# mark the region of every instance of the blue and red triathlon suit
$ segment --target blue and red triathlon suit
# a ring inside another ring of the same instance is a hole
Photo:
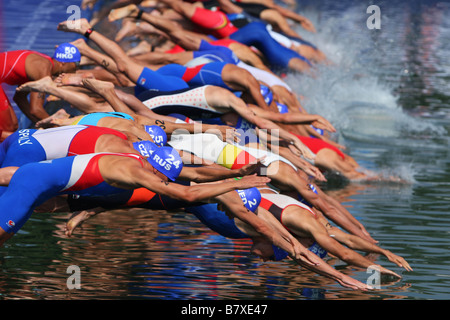
[[[25,129],[19,130],[8,136],[0,146],[0,167],[15,166],[21,166],[27,163],[48,160],[81,154],[94,153],[97,141],[102,135],[109,134],[117,136],[127,141],[127,136],[122,132],[109,128],[84,125],[74,125],[43,130],[31,129]]]
[[[105,182],[99,170],[98,161],[104,156],[113,155],[134,158],[143,165],[143,161],[147,161],[141,156],[136,154],[108,153],[93,153],[25,164],[16,171],[7,189],[0,198],[0,226],[5,232],[12,233],[17,233],[23,226],[30,217],[36,207],[55,196],[67,194],[76,194],[88,196],[92,196],[118,194],[122,193],[125,189],[114,187]]]

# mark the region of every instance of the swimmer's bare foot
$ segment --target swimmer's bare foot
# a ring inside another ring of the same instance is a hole
[[[71,42],[70,43],[78,48],[78,51],[79,49],[81,55],[83,55],[87,48],[88,50],[89,48],[89,47],[84,39],[80,38],[80,39],[75,40]]]
[[[80,60],[80,64],[78,65],[83,66],[95,66],[97,65],[96,62],[85,56],[82,56]]]
[[[67,120],[70,116],[64,109],[60,109],[57,111],[52,115],[48,117],[37,122],[36,122],[35,126],[38,128],[42,128],[53,127],[58,124],[62,122],[62,120]]]
[[[81,227],[82,223],[87,220],[94,215],[95,215],[95,212],[86,211],[82,211],[80,212],[76,212],[72,215],[67,223],[65,228],[65,232],[66,236],[70,237],[73,233],[73,232],[79,225],[81,229]]]
[[[58,86],[81,86],[83,85],[82,80],[85,79],[90,78],[94,78],[94,75],[90,72],[85,72],[87,73],[69,74],[62,74],[58,76],[55,80]]]
[[[150,52],[152,47],[146,40],[142,41],[135,47],[127,51],[126,54],[131,57],[134,56],[139,55]]]
[[[110,90],[114,90],[114,84],[110,82],[98,80],[94,78],[86,78],[82,80],[82,84],[85,88],[89,89],[94,92],[99,94],[99,95],[103,96],[103,94]]]
[[[113,9],[108,16],[108,20],[111,22],[122,19],[123,18],[132,16],[136,16],[139,11],[139,9],[136,5],[132,4],[128,5],[128,6],[116,9]]]
[[[89,22],[84,18],[83,18],[71,21],[64,21],[58,24],[57,29],[57,30],[66,32],[70,32],[77,33],[83,35],[85,34],[87,30],[91,29],[91,26]]]
[[[50,76],[47,76],[43,78],[35,81],[30,81],[23,84],[16,88],[16,91],[25,92],[37,91],[38,92],[47,92],[49,87],[51,86],[55,86],[55,84]]]
[[[119,42],[125,38],[125,37],[132,36],[136,35],[137,26],[135,22],[129,19],[124,19],[124,21],[122,23],[122,27],[118,32],[115,38],[115,42]]]

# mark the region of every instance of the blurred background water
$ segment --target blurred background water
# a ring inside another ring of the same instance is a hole
[[[309,112],[324,115],[338,130],[337,139],[362,166],[381,173],[398,175],[410,183],[404,184],[350,184],[333,177],[322,187],[342,202],[354,216],[358,218],[382,247],[404,257],[412,266],[414,272],[405,272],[382,257],[370,256],[377,262],[404,276],[398,281],[383,280],[381,288],[370,292],[355,292],[288,262],[262,262],[249,254],[249,241],[226,239],[209,230],[193,217],[180,211],[166,212],[139,210],[115,211],[90,219],[70,239],[64,236],[64,225],[70,214],[35,214],[20,232],[0,250],[0,299],[274,299],[278,300],[335,299],[361,300],[400,299],[450,299],[450,234],[450,163],[449,158],[450,96],[448,92],[450,73],[450,4],[442,1],[354,1],[306,0],[299,2],[299,11],[312,20],[318,32],[313,34],[298,30],[302,36],[322,49],[332,61],[332,65],[320,67],[316,78],[288,74],[286,80],[303,98],[302,103]],[[66,9],[69,4],[60,1],[2,0],[0,27],[3,31],[3,50],[32,49],[51,54],[55,44],[73,40],[73,35],[55,32],[57,23],[68,18]],[[350,267],[338,260],[329,259],[329,264],[364,283],[369,278],[366,270]],[[77,265],[81,271],[81,289],[69,290],[66,285],[67,267]],[[367,29],[366,22],[370,15],[365,11],[372,3],[381,9],[381,29]]]

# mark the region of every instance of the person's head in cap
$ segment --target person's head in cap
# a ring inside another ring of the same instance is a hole
[[[251,187],[253,188],[243,189],[239,189],[235,190],[239,196],[242,201],[244,207],[248,210],[254,213],[255,213],[258,208],[261,201],[261,194],[259,190],[255,187]],[[217,203],[217,209],[220,211],[224,211],[230,218],[234,215],[229,211],[227,207],[221,203]],[[237,180],[241,178],[233,178]]]
[[[276,246],[266,239],[261,237],[255,237],[251,239],[253,240],[253,244],[251,249],[251,253],[259,257],[264,261],[280,261],[288,257],[289,253],[282,249]]]
[[[272,103],[273,99],[273,94],[270,88],[267,86],[263,84],[260,84],[260,92],[262,96],[263,96],[265,101],[267,105],[270,105]]]
[[[261,201],[261,194],[259,190],[255,187],[251,188],[245,189],[240,189],[236,190],[242,201],[247,209],[252,212],[255,212],[259,206],[259,205]]]
[[[289,110],[287,106],[287,105],[280,103],[276,101],[276,105],[278,110],[280,114],[288,113],[289,111]]]
[[[167,135],[164,130],[160,127],[155,125],[150,125],[152,126],[145,125],[144,127],[146,132],[150,135],[155,144],[159,146],[164,146],[167,142]]]
[[[157,148],[151,155],[147,160],[158,172],[162,174],[170,180],[175,181],[178,177],[181,172],[183,167],[183,163],[181,158],[179,154],[176,150],[171,147],[166,146],[162,146]]]
[[[135,150],[137,150],[143,157],[147,158],[151,156],[151,155],[158,147],[154,142],[147,140],[143,140],[141,141],[133,142],[132,144]]]
[[[56,47],[56,48],[52,58],[56,62],[54,63],[60,64],[60,68],[62,69],[62,72],[66,72],[68,73],[75,72],[79,65],[81,59],[81,55],[77,47],[70,43],[63,43]]]
[[[171,147],[165,146],[158,146],[153,142],[144,140],[144,141],[133,142],[134,149],[138,151],[152,166],[156,170],[155,174],[165,179],[166,178],[170,179],[171,181],[175,181],[178,177],[181,172],[183,167],[183,163],[178,151]]]

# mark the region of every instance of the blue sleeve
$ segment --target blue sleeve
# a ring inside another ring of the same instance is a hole
[[[208,42],[204,40],[201,40],[200,46],[198,50],[199,51],[211,50],[215,50],[216,48],[216,46],[212,45]]]

